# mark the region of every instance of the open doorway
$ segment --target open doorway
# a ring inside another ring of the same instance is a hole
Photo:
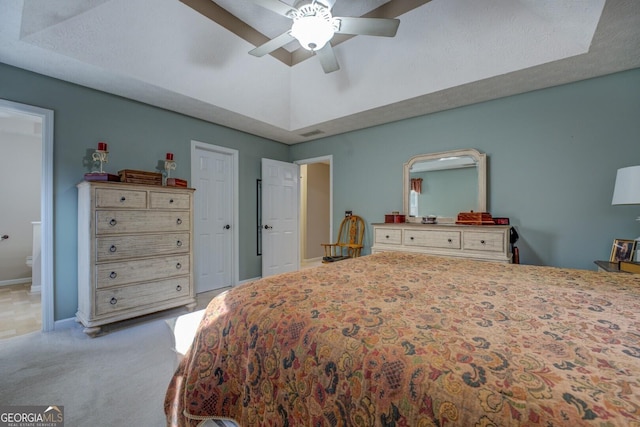
[[[320,264],[324,253],[320,244],[332,242],[332,227],[333,222],[332,205],[333,198],[332,191],[333,187],[332,156],[324,156],[315,158],[296,161],[300,166],[300,241],[299,250],[300,268],[303,268]]]
[[[0,287],[7,292],[8,288],[23,285],[24,289],[17,289],[18,293],[24,291],[26,298],[21,300],[17,295],[14,307],[6,312],[8,317],[1,319],[5,324],[10,321],[16,326],[15,320],[26,316],[25,321],[29,323],[29,317],[33,317],[33,310],[37,308],[40,319],[35,328],[24,323],[11,332],[11,328],[5,328],[0,339],[36,330],[53,331],[53,228],[52,175],[53,153],[53,111],[0,99],[0,143],[5,160],[14,159],[4,165],[3,172],[11,174],[11,180],[4,176],[0,180],[0,191],[8,209],[4,211],[2,229],[0,235],[7,236],[0,243],[3,275],[0,279]]]

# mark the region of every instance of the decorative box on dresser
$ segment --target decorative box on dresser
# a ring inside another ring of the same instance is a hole
[[[108,182],[85,182],[78,183],[78,305],[77,320],[85,326],[84,332],[91,336],[97,335],[103,325],[183,305],[192,311],[196,305],[192,271],[193,189]]]
[[[372,253],[387,251],[396,251],[415,252],[443,256],[461,257],[482,260],[511,263],[512,257],[510,239],[510,226],[494,225],[482,225],[478,226],[470,225],[443,224],[399,223],[373,224],[374,234],[374,244],[371,249]]]

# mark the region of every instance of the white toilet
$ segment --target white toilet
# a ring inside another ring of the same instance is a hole
[[[41,221],[33,221],[32,226],[33,230],[32,255],[26,257],[26,265],[32,269],[32,281],[29,294],[37,294],[41,292],[41,231],[40,233],[41,225]]]

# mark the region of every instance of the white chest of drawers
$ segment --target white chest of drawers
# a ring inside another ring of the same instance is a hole
[[[192,271],[193,211],[193,189],[101,182],[83,182],[78,185],[78,305],[77,320],[85,326],[84,332],[91,336],[97,335],[103,325],[183,305],[192,310],[196,305]]]
[[[478,226],[447,224],[442,225],[406,223],[385,223],[383,224],[373,224],[374,234],[374,243],[371,249],[373,253],[387,251],[397,251],[416,252],[436,255],[460,257],[499,262],[511,262],[512,257],[509,238],[509,226],[490,225]]]

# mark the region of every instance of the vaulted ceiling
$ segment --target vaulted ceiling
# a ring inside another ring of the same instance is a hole
[[[294,43],[260,59],[247,54],[255,46],[290,29],[291,21],[247,0],[0,0],[0,62],[161,107],[287,144],[292,144],[456,107],[640,67],[640,2],[636,0],[421,0],[337,0],[332,13],[337,16],[397,17],[401,24],[394,38],[366,36],[336,36],[332,42],[341,70],[325,75],[317,59]]]

